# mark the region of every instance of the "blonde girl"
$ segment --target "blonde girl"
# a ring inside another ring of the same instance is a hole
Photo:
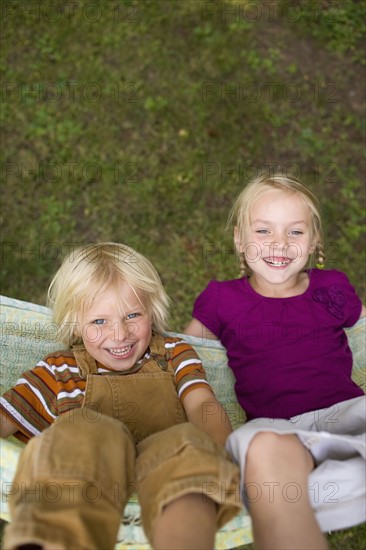
[[[236,379],[235,388],[237,398],[247,416],[248,422],[229,436],[227,446],[240,467],[243,481],[242,496],[248,507],[253,521],[254,538],[258,548],[289,549],[320,549],[328,548],[322,531],[345,528],[365,521],[365,397],[362,390],[351,380],[352,356],[344,329],[353,325],[365,314],[365,309],[346,275],[338,271],[324,269],[324,248],[318,202],[309,190],[296,178],[281,174],[270,177],[263,175],[250,182],[236,200],[230,216],[234,226],[234,243],[241,262],[242,278],[226,281],[212,281],[195,301],[192,320],[184,332],[199,337],[219,339],[227,349],[228,361]]]

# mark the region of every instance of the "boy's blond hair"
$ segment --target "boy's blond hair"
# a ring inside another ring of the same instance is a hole
[[[289,193],[295,193],[301,197],[310,210],[312,226],[311,225],[312,237],[316,242],[318,257],[318,261],[323,264],[324,258],[324,252],[323,235],[319,204],[318,200],[308,188],[306,188],[295,176],[279,173],[277,173],[272,176],[265,175],[261,175],[250,181],[235,201],[230,213],[228,221],[228,226],[235,226],[240,243],[244,244],[248,242],[250,227],[250,214],[255,203],[268,193],[276,191],[281,191]],[[240,253],[241,274],[250,274],[251,270],[247,262],[244,254]],[[239,248],[239,243],[235,243],[237,248]]]
[[[48,306],[52,309],[54,321],[58,328],[58,339],[68,347],[82,342],[75,334],[79,316],[86,310],[90,308],[96,295],[104,292],[110,288],[116,287],[122,280],[128,283],[138,299],[151,316],[152,322],[152,329],[157,332],[165,331],[168,315],[169,299],[164,289],[158,273],[149,260],[128,246],[120,244],[107,242],[89,245],[75,249],[67,256],[51,282],[48,291]]]

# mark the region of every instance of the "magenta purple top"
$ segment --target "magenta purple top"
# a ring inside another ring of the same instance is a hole
[[[222,282],[211,281],[194,303],[193,316],[218,337],[227,350],[228,363],[236,378],[235,391],[239,402],[250,419],[261,417],[272,418],[290,418],[305,412],[333,406],[337,403],[363,395],[363,391],[351,379],[352,355],[344,329],[355,324],[360,316],[362,304],[345,274],[335,270],[324,270],[312,269],[308,272],[310,281],[308,289],[301,295],[284,298],[274,298],[261,296],[251,287],[246,277]]]

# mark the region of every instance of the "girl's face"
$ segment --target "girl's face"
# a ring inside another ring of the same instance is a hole
[[[144,354],[149,346],[152,335],[152,323],[151,316],[139,300],[127,282],[121,281],[116,289],[111,287],[101,294],[97,294],[90,309],[84,311],[78,320],[78,330],[76,335],[82,337],[85,348],[94,359],[109,369],[116,371],[125,371],[130,369]]]
[[[315,239],[312,233],[312,222],[310,209],[299,194],[277,190],[268,193],[256,202],[251,211],[249,233],[245,243],[241,242],[237,245],[238,250],[244,253],[248,264],[252,270],[251,283],[255,286],[269,291],[290,289],[298,284],[300,280],[299,274],[303,271],[309,256],[315,249]],[[241,240],[235,231],[235,243]]]

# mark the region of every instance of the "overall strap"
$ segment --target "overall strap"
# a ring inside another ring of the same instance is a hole
[[[97,365],[95,360],[86,350],[84,346],[80,345],[81,346],[73,346],[71,349],[75,357],[76,362],[80,372],[80,375],[84,378],[86,378],[88,374],[93,374],[97,373]]]
[[[160,368],[164,371],[168,369],[168,361],[167,359],[169,355],[165,347],[165,338],[160,334],[153,334],[149,347],[150,347],[150,354],[153,359],[157,362]]]

